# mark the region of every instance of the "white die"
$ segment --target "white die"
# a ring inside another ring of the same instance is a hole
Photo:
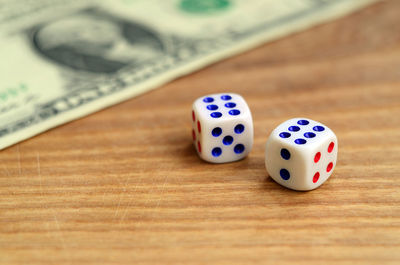
[[[214,163],[220,163],[236,161],[246,157],[252,148],[253,142],[253,124],[251,112],[245,100],[240,95],[232,93],[224,93],[222,94],[215,94],[209,95],[199,98],[193,103],[192,118],[192,135],[194,144],[198,154],[203,160]]]
[[[288,188],[296,190],[311,190],[317,188],[329,178],[333,171],[337,160],[338,145],[337,138],[333,131],[326,126],[316,121],[304,118],[296,118],[285,121],[273,130],[266,144],[265,159],[266,168],[270,176],[278,183]]]

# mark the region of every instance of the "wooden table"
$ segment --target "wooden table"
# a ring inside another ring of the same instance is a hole
[[[400,264],[400,1],[394,0],[376,4],[347,17],[280,40],[227,60],[175,81],[154,91],[47,132],[0,152],[0,264],[298,264]],[[297,116],[305,116],[325,123],[335,131],[339,140],[339,161],[332,177],[318,189],[310,192],[295,192],[279,186],[268,175],[264,166],[264,145],[271,130],[284,120]],[[199,96],[218,91],[230,91],[242,94],[248,102],[253,113],[255,128],[255,145],[249,157],[239,162],[217,165],[201,162],[192,147],[190,131],[190,114],[192,101]]]

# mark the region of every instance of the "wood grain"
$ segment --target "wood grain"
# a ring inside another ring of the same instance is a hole
[[[45,133],[0,152],[0,264],[272,264],[400,264],[400,2],[393,0],[374,5],[347,17],[280,40],[227,60],[175,81],[159,89]],[[305,116],[325,123],[335,131],[339,140],[339,160],[333,176],[319,189],[309,192],[295,192],[279,186],[267,174],[264,167],[264,145],[270,131],[282,121],[295,116]],[[253,113],[255,128],[255,146],[249,157],[237,163],[214,165],[200,161],[191,145],[190,126],[190,112],[192,101],[203,94],[230,91],[242,94],[248,102]]]

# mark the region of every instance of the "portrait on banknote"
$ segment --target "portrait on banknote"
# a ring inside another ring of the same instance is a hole
[[[71,68],[75,70],[95,73],[108,74],[113,73],[128,65],[141,65],[147,61],[152,60],[162,55],[165,51],[165,47],[159,35],[147,27],[133,21],[127,21],[100,10],[86,10],[75,14],[71,14],[54,21],[50,21],[35,27],[32,33],[33,44],[35,48],[41,55],[59,65]]]

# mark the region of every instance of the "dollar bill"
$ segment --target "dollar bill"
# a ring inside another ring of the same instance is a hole
[[[117,0],[111,1],[65,0],[0,0],[0,149],[4,148],[61,124],[84,116],[155,88],[178,77],[192,72],[209,64],[277,38],[344,15],[372,3],[376,0],[234,0]]]

